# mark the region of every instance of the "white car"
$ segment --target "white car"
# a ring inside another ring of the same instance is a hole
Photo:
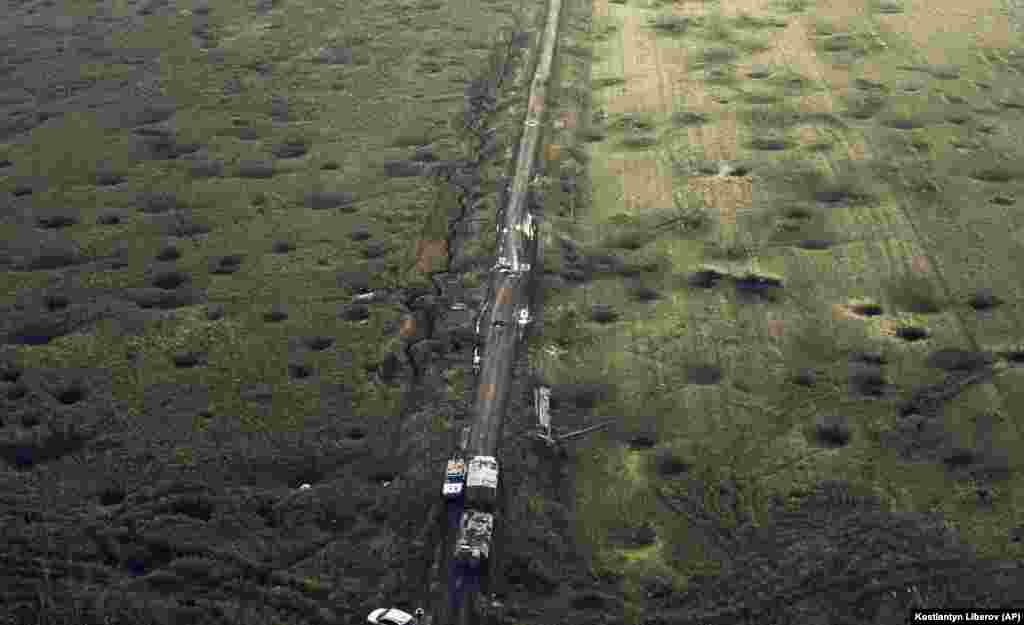
[[[376,625],[417,625],[414,616],[396,608],[379,608],[370,613],[367,619],[369,623]]]

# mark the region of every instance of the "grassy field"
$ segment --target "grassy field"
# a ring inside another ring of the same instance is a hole
[[[545,268],[572,283],[547,299],[544,331],[532,348],[533,365],[555,386],[596,384],[608,390],[591,414],[624,419],[626,435],[604,435],[580,446],[576,527],[597,568],[621,577],[631,594],[630,623],[640,618],[642,579],[659,574],[683,589],[691,579],[726,566],[701,518],[722,529],[770,527],[769,504],[797,507],[822,483],[844,482],[851,492],[875,498],[891,513],[934,514],[981,558],[1020,558],[1024,495],[1021,473],[1021,306],[1019,201],[1024,183],[1019,39],[1009,34],[995,3],[868,3],[660,2],[595,0],[590,33],[568,47],[592,47],[592,74],[565,76],[576,85],[590,84],[590,118],[581,123],[577,137],[589,160],[588,203],[573,215],[553,215]],[[647,541],[625,547],[609,537],[637,527],[654,528]]]
[[[18,169],[0,183],[9,192],[25,174],[46,177],[46,189],[33,195],[36,207],[81,207],[77,223],[64,230],[88,257],[98,257],[127,246],[125,269],[83,276],[79,286],[89,289],[119,289],[149,285],[157,251],[175,246],[172,270],[225,310],[227,322],[205,320],[201,310],[190,310],[139,338],[123,338],[102,324],[95,331],[24,350],[25,366],[98,366],[117,373],[118,397],[138,407],[143,389],[158,382],[203,381],[218,389],[212,410],[259,421],[236,391],[240,380],[257,380],[282,388],[271,419],[294,423],[319,410],[316,394],[288,379],[286,336],[323,333],[351,352],[345,361],[326,351],[309,364],[323,376],[357,389],[362,417],[375,417],[396,412],[394,389],[368,383],[362,372],[392,350],[385,328],[398,322],[397,312],[377,307],[360,323],[336,323],[337,310],[351,287],[339,281],[339,272],[372,273],[373,283],[385,288],[428,286],[425,268],[416,266],[416,242],[446,211],[432,178],[398,177],[384,165],[393,160],[404,164],[417,146],[430,145],[434,159],[462,158],[466,153],[454,121],[462,112],[464,87],[484,65],[499,29],[510,25],[519,5],[418,2],[398,2],[375,5],[292,1],[262,15],[238,4],[215,5],[204,20],[223,61],[211,64],[192,38],[198,16],[188,9],[117,38],[117,48],[160,48],[164,74],[156,78],[162,93],[176,104],[177,141],[200,145],[209,174],[190,161],[140,161],[132,157],[130,133],[104,128],[99,114],[79,113],[35,131],[28,141],[7,145],[3,153]],[[185,244],[167,238],[162,224],[140,209],[110,228],[95,227],[101,212],[137,205],[138,193],[169,194],[209,233]],[[185,372],[162,356],[166,351],[187,345],[210,354],[209,367]],[[2,292],[10,301],[46,279],[37,272],[8,272],[2,276]],[[93,186],[92,176],[99,166],[121,173],[128,181],[112,189]],[[357,227],[379,242],[380,252],[369,257],[349,237]],[[206,269],[223,254],[235,255],[237,266],[218,275]],[[119,65],[96,64],[89,70],[104,79],[121,70]],[[250,162],[272,164],[273,174],[245,173]],[[140,367],[123,359],[127,350],[137,352],[148,365]],[[268,322],[267,311],[286,307],[286,320]],[[92,146],[88,153],[64,150],[68,143]],[[238,94],[226,94],[221,85],[235,83]],[[120,2],[113,11],[129,12]]]

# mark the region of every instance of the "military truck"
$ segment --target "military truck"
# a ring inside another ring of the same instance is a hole
[[[456,499],[463,494],[466,475],[466,463],[462,458],[454,457],[447,462],[445,478],[442,490],[443,497],[447,499]]]
[[[468,464],[465,487],[467,507],[483,511],[492,511],[497,501],[497,493],[499,473],[498,462],[494,456],[473,456]]]
[[[458,561],[468,564],[472,568],[478,567],[489,558],[491,542],[493,532],[494,518],[491,513],[474,510],[467,510],[463,515],[456,541],[455,556]]]

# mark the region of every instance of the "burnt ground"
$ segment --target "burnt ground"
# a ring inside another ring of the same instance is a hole
[[[56,175],[27,175],[18,160],[2,160],[0,269],[15,283],[38,281],[8,294],[0,311],[0,559],[0,623],[356,623],[380,605],[412,609],[427,603],[439,505],[440,469],[469,410],[460,394],[470,376],[473,312],[484,291],[461,284],[452,264],[471,269],[483,259],[457,253],[459,237],[476,232],[462,227],[480,202],[494,202],[495,176],[505,165],[493,142],[495,110],[513,86],[512,72],[530,41],[520,32],[513,45],[500,43],[465,91],[458,158],[440,159],[427,148],[383,169],[390,178],[427,177],[452,204],[448,218],[447,259],[416,284],[388,281],[390,246],[376,220],[344,237],[357,260],[340,268],[330,287],[339,289],[339,311],[329,327],[281,331],[280,351],[287,363],[284,384],[254,376],[238,380],[237,394],[227,402],[216,401],[213,372],[230,325],[243,315],[235,302],[209,296],[210,276],[233,276],[259,259],[222,248],[195,271],[182,267],[218,226],[208,213],[213,207],[175,193],[141,191],[126,205],[96,199],[98,206],[53,208],[38,200],[61,184]],[[130,183],[132,163],[195,158],[186,171],[197,180],[233,175],[254,181],[274,177],[279,162],[304,157],[306,144],[282,141],[269,149],[276,161],[252,159],[227,167],[179,135],[186,125],[167,126],[177,107],[150,88],[160,71],[159,50],[125,50],[109,44],[109,38],[185,8],[176,2],[159,1],[96,8],[91,18],[65,19],[59,2],[3,2],[0,141],[16,145],[53,119],[96,110],[112,132],[132,135],[124,167],[96,170],[86,183],[100,190]],[[128,236],[105,253],[77,241],[66,228],[87,226],[98,231],[138,222],[165,242],[143,252],[141,279],[129,288],[95,286],[112,273],[137,265]],[[67,366],[58,357],[47,367],[25,358],[26,350],[84,340],[91,336],[121,341],[120,367]],[[267,429],[250,418],[278,414],[281,402],[297,396],[318,399],[301,423]],[[184,318],[202,323],[213,334],[174,345],[151,345],[147,336]],[[380,317],[391,347],[360,358],[359,335],[338,335],[332,328],[374,324]],[[118,80],[86,80],[65,63],[71,50],[80,58],[131,68]],[[355,197],[345,192],[312,191],[298,201],[307,210],[351,212]],[[296,302],[285,301],[252,312],[271,334],[302,314]],[[134,402],[124,399],[139,369],[165,368],[192,381],[147,384]],[[216,29],[204,25],[211,6],[189,3],[196,43],[216,59]],[[284,236],[263,251],[283,263],[309,251]],[[375,412],[369,397],[394,391],[400,400],[394,413]],[[273,100],[268,115],[277,123],[297,118],[284,99]],[[268,64],[251,63],[238,85],[268,72]],[[350,49],[316,63],[343,65],[352,62]],[[263,15],[282,4],[258,1],[250,10]],[[273,198],[259,193],[253,203],[260,215]],[[321,374],[330,367],[348,371],[341,379]],[[253,128],[238,128],[241,138],[260,136]]]

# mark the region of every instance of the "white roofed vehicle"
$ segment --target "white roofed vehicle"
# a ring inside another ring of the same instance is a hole
[[[466,462],[461,458],[452,458],[447,463],[445,479],[442,490],[442,493],[445,498],[452,499],[462,496],[466,477]]]
[[[369,614],[367,621],[375,625],[417,625],[416,618],[404,611],[394,608],[379,608]]]
[[[495,456],[475,456],[468,463],[466,479],[466,490],[467,500],[471,505],[476,504],[481,505],[486,509],[495,504],[497,497],[499,466]]]

